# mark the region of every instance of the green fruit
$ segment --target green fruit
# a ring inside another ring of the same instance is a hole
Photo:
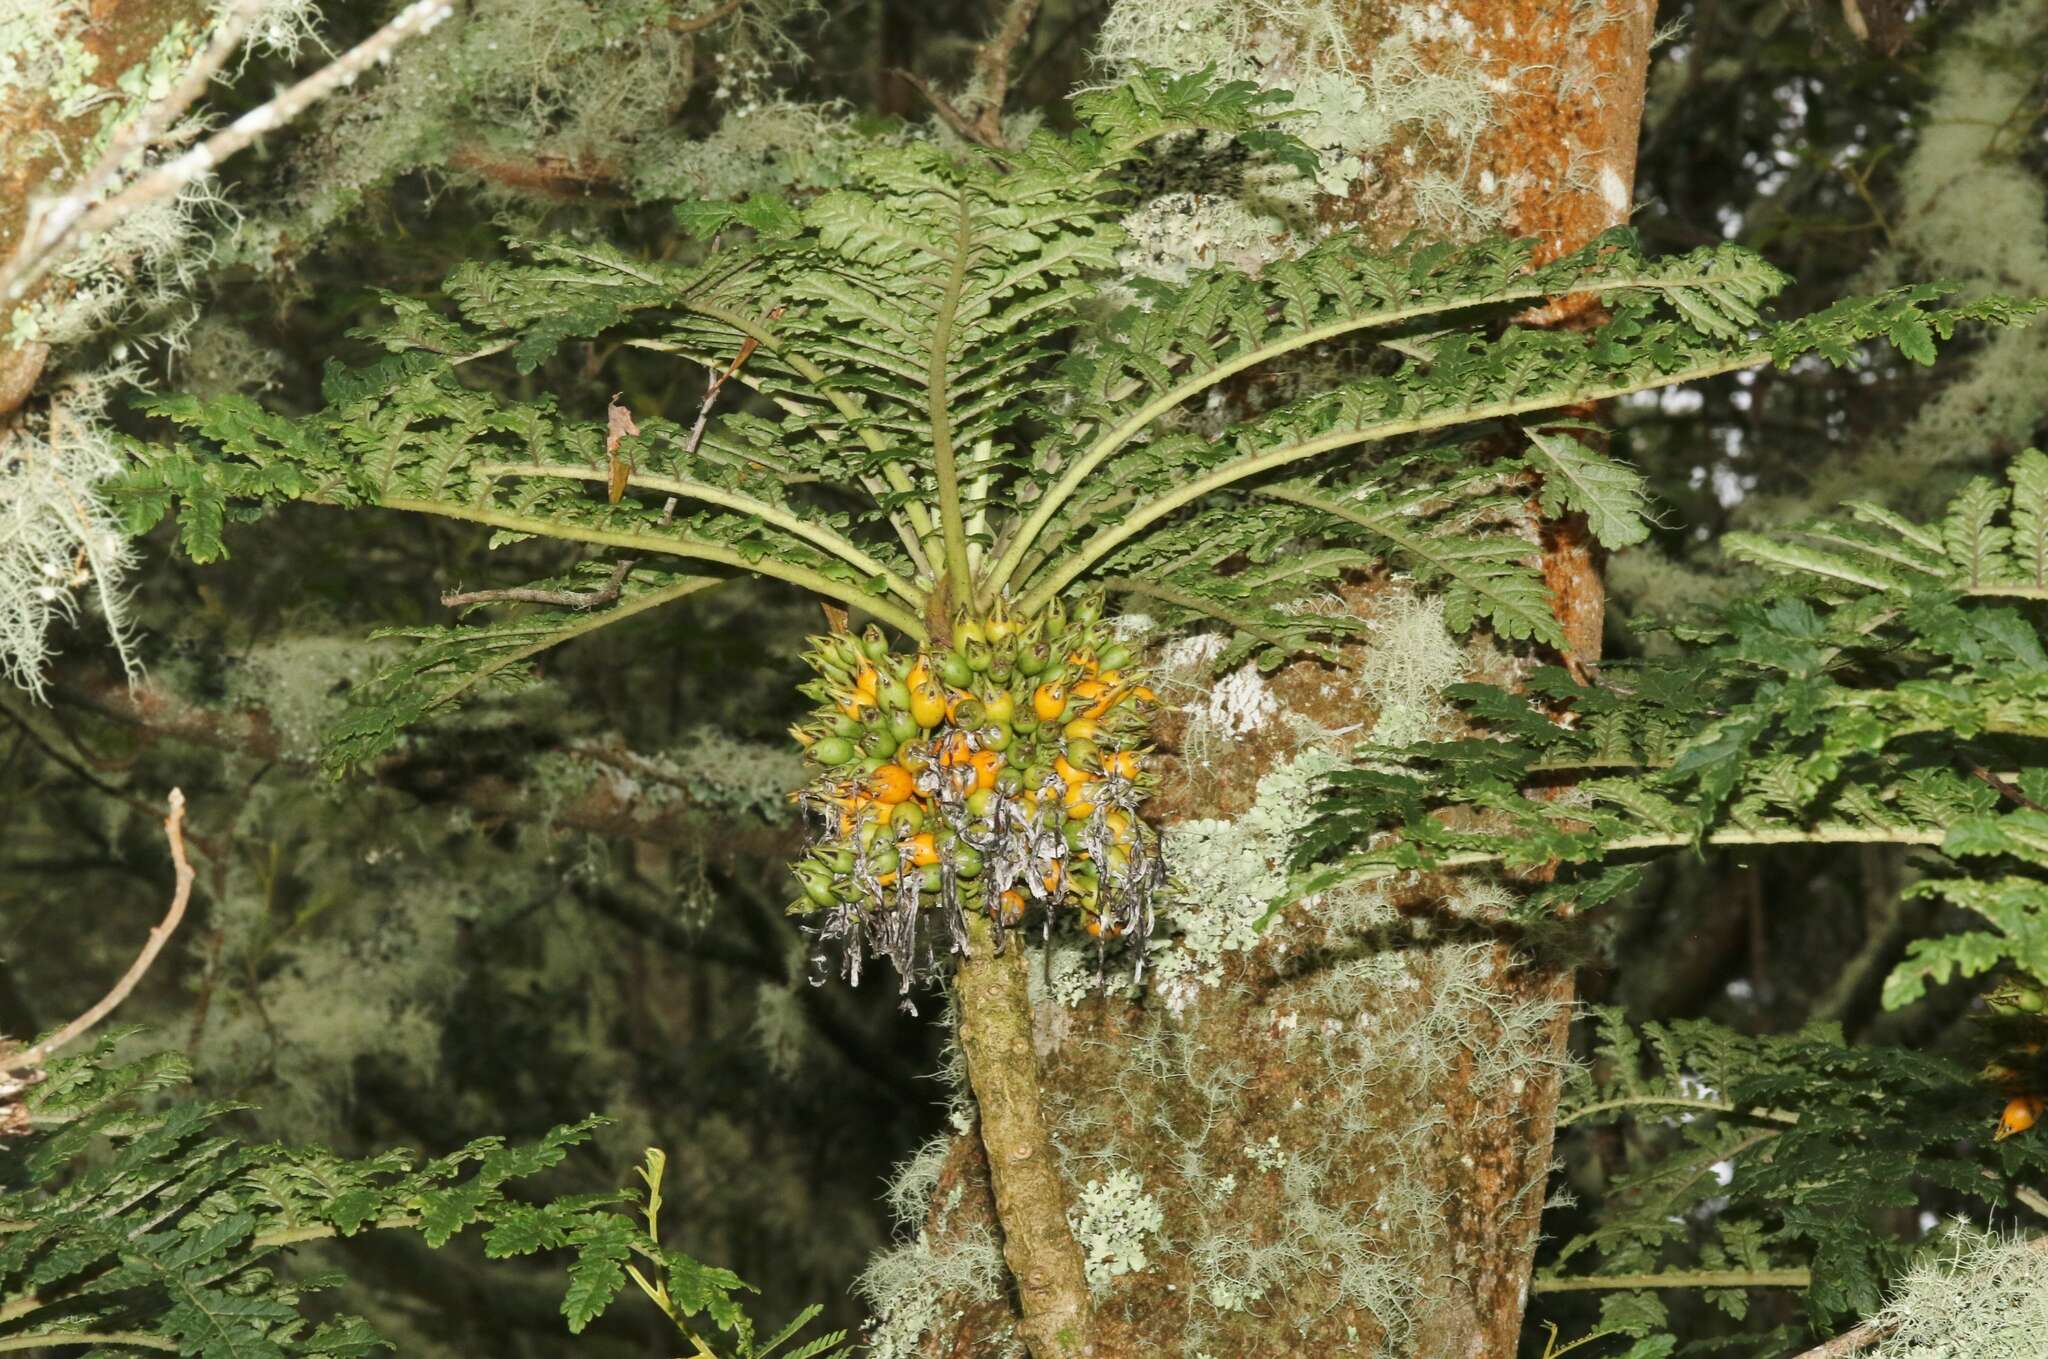
[[[2015,1001],[2021,1011],[2032,1014],[2038,1014],[2048,1007],[2048,1000],[2039,991],[2027,990],[2019,993]]]
[[[1064,602],[1055,599],[1048,604],[1042,615],[1048,636],[1057,636],[1066,631],[1068,618]]]
[[[926,821],[926,815],[922,807],[916,803],[907,801],[897,805],[890,819],[892,826],[906,828],[908,832],[913,834],[922,829]]]
[[[968,640],[963,644],[965,664],[972,673],[982,673],[988,671],[994,655],[990,648],[984,641]]]
[[[831,734],[850,740],[858,739],[864,733],[864,727],[858,720],[841,714],[835,717],[830,724]]]
[[[1039,675],[1051,661],[1052,654],[1051,649],[1043,640],[1037,640],[1019,648],[1015,660],[1015,665],[1018,672],[1028,677]]]
[[[921,884],[924,891],[931,893],[937,893],[942,889],[943,883],[942,871],[938,865],[929,865],[921,871]]]
[[[876,755],[868,755],[859,760],[858,767],[863,774],[871,774],[890,761],[887,757]]]
[[[910,706],[910,692],[908,687],[902,680],[890,679],[881,686],[878,695],[882,709],[889,714],[907,712]]]
[[[1104,594],[1099,590],[1092,590],[1085,594],[1076,602],[1071,615],[1074,621],[1084,628],[1092,627],[1102,616],[1105,605]]]
[[[997,772],[996,787],[1009,794],[1014,795],[1023,791],[1028,785],[1023,771],[1018,767],[1006,767]],[[970,808],[972,803],[970,798]]]
[[[967,658],[957,651],[949,651],[941,661],[938,670],[939,675],[947,684],[957,688],[964,688],[972,683],[974,672]]]
[[[987,749],[1000,753],[1008,751],[1013,743],[1013,734],[1010,728],[1000,723],[992,723],[981,728],[978,733],[982,746]]]
[[[889,730],[899,743],[915,740],[921,735],[922,729],[908,711],[906,703],[905,710],[894,711],[889,715],[888,722]]]
[[[879,661],[887,655],[889,650],[888,640],[877,625],[869,624],[862,634],[862,650],[869,660]]]
[[[1081,739],[1074,739],[1066,742],[1064,753],[1069,763],[1079,770],[1090,773],[1100,773],[1102,768],[1099,750],[1096,744],[1092,741]]]
[[[1068,820],[1062,827],[1063,837],[1070,851],[1078,853],[1086,849],[1085,838],[1086,825],[1084,821]]]
[[[900,852],[891,844],[870,856],[869,865],[870,871],[877,876],[882,876],[897,870],[901,862]]]
[[[855,865],[855,856],[852,850],[841,844],[827,852],[825,861],[836,874],[850,873]]]
[[[982,854],[965,844],[956,844],[953,849],[954,866],[956,875],[963,880],[970,880],[979,877],[984,868]]]
[[[866,732],[860,743],[860,750],[865,755],[878,756],[888,759],[894,756],[900,743],[885,724],[877,724]]]
[[[1134,658],[1134,653],[1130,647],[1121,643],[1111,645],[1103,650],[1100,657],[1100,664],[1103,669],[1118,670],[1128,665]]]
[[[953,632],[956,644],[970,642],[986,643],[988,639],[986,628],[981,621],[970,619],[960,622]]]
[[[845,737],[835,735],[819,739],[811,745],[808,752],[811,758],[819,764],[829,768],[844,765],[855,756],[854,744]]]
[[[966,798],[966,806],[969,813],[978,819],[986,816],[993,801],[994,791],[990,789],[977,789]],[[1002,772],[999,772],[997,778],[998,786],[1002,781]]]
[[[988,720],[986,707],[979,700],[970,698],[960,701],[955,707],[951,715],[954,725],[963,730],[973,730],[986,724]]]

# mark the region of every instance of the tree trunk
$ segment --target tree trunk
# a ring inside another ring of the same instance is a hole
[[[1096,1291],[1092,1353],[1106,1356],[1514,1355],[1542,1208],[1572,991],[1571,942],[1561,930],[1536,939],[1507,920],[1508,891],[1484,884],[1438,880],[1296,903],[1252,946],[1202,955],[1198,977],[1151,985],[1137,1002],[1096,997],[1062,1005],[1058,982],[1034,999],[1041,1100]],[[1418,227],[1437,234],[1537,236],[1548,258],[1627,220],[1654,0],[1565,5],[1539,0],[1357,1],[1338,6],[1351,65],[1368,91],[1437,101],[1362,151],[1368,170],[1320,213],[1392,242]],[[1379,623],[1374,645],[1352,653],[1353,669],[1296,663],[1264,682],[1248,671],[1159,725],[1166,785],[1152,807],[1198,910],[1269,884],[1316,768],[1303,731],[1364,732],[1399,705],[1432,700],[1389,679],[1423,649],[1454,669],[1459,657],[1427,606],[1395,581],[1373,578],[1346,591],[1347,604]],[[1603,607],[1597,562],[1581,524],[1531,520],[1531,541],[1554,592],[1575,670],[1598,661]],[[970,1133],[951,1146],[920,1244],[933,1254],[1002,1226],[980,1145]],[[991,1296],[948,1284],[918,1347],[931,1356],[992,1352],[1016,1322]],[[1524,663],[1483,639],[1464,642],[1464,676],[1512,682]],[[1521,318],[1523,324],[1581,324],[1593,300],[1572,298]],[[1249,36],[1267,52],[1312,51],[1313,37],[1266,30]]]

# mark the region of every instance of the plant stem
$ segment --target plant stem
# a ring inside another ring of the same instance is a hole
[[[174,1341],[157,1335],[140,1332],[52,1332],[39,1334],[0,1338],[0,1352],[18,1351],[57,1346],[86,1345],[95,1347],[121,1345],[177,1353],[181,1347]]]
[[[854,568],[884,579],[890,589],[914,608],[922,605],[922,595],[907,581],[840,534],[788,510],[751,496],[692,480],[636,473],[627,476],[625,484],[718,506],[742,514],[755,516],[836,556]],[[606,483],[608,469],[564,464],[490,464],[476,469],[480,476],[554,477]]]
[[[59,1050],[93,1028],[123,1003],[145,974],[184,917],[196,875],[187,858],[183,834],[185,800],[181,790],[174,788],[168,796],[169,813],[163,822],[174,869],[174,888],[171,902],[162,921],[152,929],[141,951],[115,985],[94,1005],[41,1042],[0,1059],[0,1075],[12,1071],[34,1072]]]
[[[1795,1126],[1800,1120],[1798,1114],[1785,1110],[1766,1108],[1742,1109],[1732,1103],[1714,1099],[1652,1094],[1619,1097],[1578,1108],[1556,1120],[1560,1130],[1576,1122],[1611,1110],[1640,1107],[1674,1107],[1722,1113],[1737,1113]]]
[[[1796,1269],[1749,1271],[1674,1271],[1565,1278],[1540,1278],[1530,1282],[1533,1295],[1574,1291],[1688,1288],[1808,1287],[1811,1283],[1811,1271]]]
[[[681,535],[623,532],[563,524],[553,520],[438,501],[388,496],[377,503],[386,508],[471,522],[552,539],[574,541],[708,561],[791,583],[864,611],[920,642],[926,637],[925,625],[915,612],[808,568],[778,562],[766,556],[754,561],[733,547]]]
[[[958,223],[952,267],[935,321],[927,378],[927,417],[930,424],[946,569],[954,584],[955,606],[974,609],[976,592],[967,553],[966,536],[953,439],[948,382],[949,353],[965,280],[971,242],[968,210],[963,192],[958,204]]]
[[[1016,1282],[1021,1312],[1020,1331],[1033,1359],[1077,1359],[1085,1353],[1091,1301],[1081,1255],[1067,1218],[1067,1200],[1040,1103],[1040,1069],[1033,1041],[1026,958],[1015,934],[999,955],[989,922],[977,912],[969,914],[970,953],[960,961],[956,984],[960,1041],[977,1106],[1007,1262]]]
[[[1062,558],[1057,570],[1031,587],[1018,606],[1025,615],[1039,611],[1069,584],[1125,542],[1177,510],[1235,482],[1349,446],[1509,416],[1602,400],[1632,392],[1674,386],[1771,362],[1767,352],[1755,351],[1658,376],[1652,381],[1615,383],[1454,409],[1426,416],[1396,419],[1329,432],[1318,437],[1228,462],[1148,503]]]
[[[1698,843],[1722,845],[1845,844],[1904,844],[1939,848],[1947,839],[1944,828],[1913,826],[1891,827],[1832,823],[1809,827],[1726,829],[1700,836],[1687,832],[1662,832],[1622,837],[1590,849],[1586,857],[1648,849],[1679,848]],[[1504,853],[1489,851],[1472,851],[1447,855],[1431,863],[1412,866],[1375,862],[1340,866],[1294,887],[1288,894],[1274,900],[1254,928],[1262,930],[1287,906],[1301,897],[1413,871],[1441,872],[1502,862]]]
[[[1165,390],[1097,438],[1041,500],[994,568],[987,585],[991,592],[998,591],[1011,579],[1023,557],[1056,513],[1100,465],[1166,413],[1241,372],[1301,349],[1362,330],[1389,327],[1432,314],[1506,304],[1551,295],[1553,286],[1537,285],[1507,288],[1484,296],[1445,300],[1345,317],[1287,336],[1244,353]],[[1698,279],[1673,280],[1633,277],[1597,281],[1600,289],[1667,289],[1697,284]]]

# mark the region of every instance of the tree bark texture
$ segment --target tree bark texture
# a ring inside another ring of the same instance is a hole
[[[1033,1020],[1022,934],[1014,934],[999,953],[988,920],[977,913],[968,924],[972,953],[959,966],[955,994],[959,1020],[958,1038],[977,1105],[981,1140],[1002,1235],[1003,1253],[1016,1287],[1021,1314],[1019,1329],[1034,1359],[1079,1359],[1089,1324],[1089,1294],[1083,1264],[1067,1218],[1068,1196],[1059,1174],[1040,1101],[1040,1071],[1033,1039]]]
[[[1069,1008],[1041,998],[1035,1012],[1040,1098],[1070,1202],[1113,1172],[1132,1172],[1164,1216],[1143,1260],[1095,1296],[1093,1356],[1279,1356],[1386,1353],[1443,1359],[1506,1359],[1517,1351],[1542,1209],[1573,989],[1569,923],[1537,939],[1506,919],[1507,894],[1437,879],[1370,903],[1315,899],[1293,905],[1251,950],[1226,955],[1221,981],[1174,1006],[1152,990],[1140,1004],[1097,998]],[[1544,259],[1572,250],[1628,216],[1655,0],[1568,5],[1538,0],[1352,0],[1336,4],[1360,72],[1385,58],[1485,93],[1486,120],[1475,136],[1439,136],[1424,128],[1373,153],[1373,171],[1320,213],[1392,243],[1419,227],[1440,234],[1536,236]],[[1188,712],[1167,714],[1158,728],[1165,785],[1148,814],[1165,826],[1227,822],[1255,808],[1261,776],[1284,767],[1302,748],[1295,717],[1338,732],[1372,725],[1377,698],[1357,670],[1297,662],[1270,680],[1276,710],[1221,748],[1195,749]],[[1581,523],[1537,521],[1532,507],[1530,546],[1552,588],[1574,669],[1597,663],[1604,609],[1597,555]],[[970,1135],[955,1141],[942,1182],[955,1185],[949,1231],[1007,1225],[1001,1170],[991,1200],[981,1148]],[[960,1296],[922,1343],[926,1355],[992,1354],[1013,1319],[986,1299]],[[1394,618],[1405,586],[1366,578],[1345,591],[1349,606],[1371,618]],[[1482,641],[1468,646],[1473,678],[1514,684],[1523,663]],[[1593,298],[1570,298],[1518,318],[1522,324],[1594,324]],[[1463,195],[1463,231],[1444,229],[1445,185]]]

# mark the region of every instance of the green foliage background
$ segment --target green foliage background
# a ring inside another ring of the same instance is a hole
[[[154,732],[128,722],[85,628],[67,640],[48,709],[8,697],[0,874],[0,1031],[28,1034],[89,1002],[162,908],[154,790],[179,781],[194,800],[203,912],[131,1011],[193,1059],[201,1099],[248,1101],[220,1119],[255,1139],[323,1140],[356,1157],[399,1143],[435,1154],[486,1130],[529,1141],[600,1108],[616,1120],[544,1181],[551,1193],[605,1193],[627,1182],[644,1145],[669,1147],[670,1243],[760,1285],[764,1317],[822,1300],[835,1327],[864,1319],[846,1284],[888,1239],[882,1177],[945,1116],[935,1034],[896,1015],[886,988],[814,991],[782,908],[792,772],[778,734],[798,714],[796,640],[817,621],[791,593],[740,585],[548,654],[539,674],[395,743],[384,725],[348,759],[364,773],[338,786],[321,777],[321,732],[399,651],[359,641],[377,627],[441,627],[440,589],[500,579],[473,530],[293,505],[228,533],[226,562],[195,570],[155,535],[133,605],[153,683],[181,699],[184,720]],[[1557,1209],[1558,1266],[1654,1264],[1698,1176],[1760,1130],[1801,1151],[1717,1210],[1702,1262],[1749,1265],[1820,1236],[1845,1203],[1867,1211],[1813,1295],[1661,1295],[1679,1334],[1770,1329],[1875,1306],[1932,1212],[1988,1212],[1973,1163],[1936,1153],[1988,1130],[1999,1099],[1973,1077],[1988,1040],[1968,1014],[2007,958],[2038,960],[2038,915],[1995,895],[2001,879],[1925,871],[1898,846],[1809,844],[1759,855],[1708,841],[1617,882],[1585,989],[1605,1004],[1563,1155],[1578,1203]],[[969,6],[869,6],[849,15],[762,6],[763,26],[676,41],[630,6],[589,28],[570,5],[477,3],[473,19],[318,121],[240,186],[265,203],[210,272],[188,346],[151,356],[164,386],[312,414],[330,361],[373,357],[359,330],[425,314],[444,275],[469,260],[476,279],[530,268],[504,241],[598,231],[638,259],[674,256],[686,238],[654,199],[840,186],[854,154],[845,117],[925,116],[889,67],[957,82],[986,16]],[[1949,730],[2037,668],[2010,607],[1953,600],[1960,530],[1924,544],[1875,511],[1853,539],[1730,539],[1862,497],[1932,524],[1960,492],[1959,524],[2026,530],[1968,482],[2036,500],[2048,364],[2041,327],[1970,337],[1952,365],[1925,373],[1890,355],[1857,372],[1811,364],[1625,403],[1611,450],[1645,485],[1585,493],[1616,525],[1614,650],[1674,696],[1653,730],[1536,729],[1496,695],[1463,697],[1546,745],[1487,752],[1503,788],[1532,761],[1653,755],[1691,734],[1710,695],[1749,703],[1760,720],[1680,772],[1602,784],[1608,815],[1698,841],[1707,809],[1754,803],[1940,826],[1955,856],[2035,854],[2018,811],[1967,772],[1918,782],[1893,808],[1829,808],[1814,760],[1881,763],[1898,752],[1827,729],[1816,745],[1761,699],[1749,645],[1930,649],[1928,730]],[[2041,42],[2016,5],[1938,6],[1899,60],[1857,46],[1829,5],[1672,6],[1687,27],[1654,68],[1635,225],[1663,253],[1743,241],[1791,279],[1785,314],[1912,278],[1954,277],[1970,292],[2048,293]],[[395,1238],[352,1245],[344,1300],[410,1353],[558,1353],[560,1269],[512,1267]],[[695,411],[698,380],[665,357],[553,337],[492,389],[503,403],[551,403],[595,438],[611,383],[634,410]],[[1856,631],[1873,582],[1835,580],[1822,604],[1755,605],[1713,637],[1620,627],[1756,587],[1722,552],[1735,542],[1750,560],[1804,571],[1880,551],[1929,597],[1890,626],[1910,639]],[[1599,1126],[1601,1102],[1662,1097],[1681,1069],[1737,1111],[1830,1099],[1839,1119]],[[1103,7],[1048,4],[1014,104],[1056,122]],[[589,174],[566,196],[494,179],[495,156],[535,149]],[[1541,1305],[1568,1330],[1652,1322],[1646,1305],[1552,1295]],[[585,1342],[626,1352],[667,1340],[659,1320],[619,1314]],[[532,575],[582,584],[574,550],[521,546]],[[1910,1102],[1914,1138],[1853,1146],[1860,1128]],[[1524,850],[1543,859],[1603,835],[1534,824]],[[1656,672],[1676,639],[1710,645],[1694,671]],[[2004,1171],[2040,1173],[2030,1139],[2000,1147]],[[1133,555],[1126,574],[1173,582],[1174,558]],[[1878,1061],[1872,1043],[1917,1047],[1925,1060]],[[1831,680],[1775,659],[1770,682]],[[1420,793],[1361,779],[1406,809]],[[268,88],[259,62],[236,98]],[[1295,530],[1278,506],[1262,534]]]

